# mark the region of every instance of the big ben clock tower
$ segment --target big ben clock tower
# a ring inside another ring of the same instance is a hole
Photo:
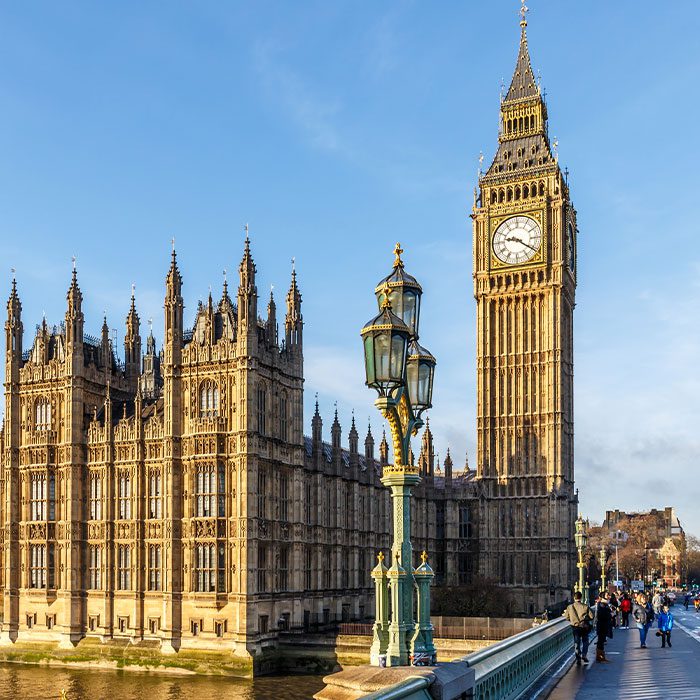
[[[519,52],[511,84],[501,103],[498,151],[486,173],[481,176],[473,212],[474,292],[477,304],[477,431],[477,476],[481,492],[480,572],[510,588],[520,612],[540,612],[545,606],[565,600],[575,576],[574,524],[578,499],[574,491],[573,430],[573,318],[576,282],[576,213],[570,200],[568,183],[561,170],[548,131],[546,104],[533,74],[528,49],[525,10],[523,6]]]

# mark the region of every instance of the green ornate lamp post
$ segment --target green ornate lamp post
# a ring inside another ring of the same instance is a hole
[[[601,592],[605,592],[606,588],[606,571],[607,553],[605,547],[602,545],[599,554],[599,560],[601,568]]]
[[[577,565],[578,571],[578,581],[575,587],[576,591],[582,594],[584,603],[588,604],[588,590],[585,584],[585,572],[584,551],[586,547],[588,538],[585,525],[586,524],[580,514],[575,524],[576,528],[575,533],[575,542],[578,553],[578,561]]]
[[[377,598],[385,602],[387,587],[390,591],[390,620],[386,629],[385,608],[378,603],[370,663],[390,666],[431,664],[436,662],[430,620],[429,588],[433,575],[425,554],[423,564],[414,571],[411,540],[411,490],[420,480],[418,468],[410,463],[410,439],[423,424],[421,413],[431,407],[435,358],[417,342],[422,289],[418,281],[404,270],[401,246],[397,244],[394,251],[395,257],[392,272],[374,289],[381,312],[362,328],[367,385],[379,393],[375,404],[390,424],[395,464],[383,468],[382,483],[391,489],[393,508],[393,539],[391,567],[385,569],[381,560],[373,572]],[[414,590],[417,586],[419,621],[417,625],[414,616]]]

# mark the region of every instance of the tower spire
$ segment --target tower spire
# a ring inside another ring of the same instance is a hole
[[[297,281],[295,265],[295,258],[290,259],[292,264],[291,280],[290,287],[287,294],[286,301],[285,334],[285,345],[288,350],[296,349],[300,349],[302,344],[302,338],[303,320],[301,312],[301,306],[302,298],[297,285]]]
[[[527,25],[526,14],[528,10],[523,0],[521,0],[522,4],[520,11],[521,21],[520,20],[521,32],[520,43],[516,65],[509,89],[505,98],[506,102],[532,97],[539,95],[539,90],[535,76],[532,69],[528,46],[526,29]]]

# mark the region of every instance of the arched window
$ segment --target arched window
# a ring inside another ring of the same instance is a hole
[[[260,435],[266,435],[267,402],[266,400],[267,396],[265,387],[262,385],[257,388],[257,407],[258,431]]]
[[[289,400],[284,392],[279,399],[279,437],[284,441],[288,441],[289,429]]]
[[[524,199],[529,197],[529,188],[527,184],[526,183],[523,187],[522,195]]]
[[[519,186],[516,186],[515,191],[515,199],[518,200],[520,199],[521,195],[521,190]]]
[[[504,189],[500,189],[499,192],[499,203],[503,203],[505,199],[505,191]]]
[[[541,182],[539,184],[539,194],[540,196],[544,196],[544,184],[545,183]]]
[[[196,544],[194,552],[195,557],[193,569],[193,589],[197,592],[210,592],[223,591],[225,587],[224,571],[225,567],[225,550],[223,544],[216,545],[212,543]]]
[[[194,490],[194,511],[195,517],[225,517],[225,476],[223,464],[215,465],[211,464],[198,466],[195,473]]]
[[[497,192],[494,190],[492,190],[491,195],[491,204],[495,204],[497,201]]]
[[[48,431],[51,427],[51,403],[47,400],[43,398],[37,400],[35,407],[35,430],[40,431]]]
[[[513,197],[513,192],[512,188],[508,188],[507,191],[507,200],[508,202],[512,201]]]
[[[131,484],[130,475],[126,472],[121,472],[118,477],[118,519],[131,519]]]
[[[219,394],[218,385],[212,381],[208,380],[201,383],[199,392],[200,408],[200,417],[215,417],[219,415]]]

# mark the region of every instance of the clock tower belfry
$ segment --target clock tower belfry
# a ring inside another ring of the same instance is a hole
[[[511,84],[501,100],[498,150],[489,168],[480,176],[472,214],[474,289],[477,306],[477,475],[481,488],[480,572],[510,588],[522,613],[540,612],[546,605],[565,600],[575,576],[574,523],[577,516],[577,497],[574,490],[573,429],[573,315],[576,281],[576,213],[570,200],[568,183],[557,162],[556,145],[548,136],[547,105],[532,71],[523,11],[518,57]]]

